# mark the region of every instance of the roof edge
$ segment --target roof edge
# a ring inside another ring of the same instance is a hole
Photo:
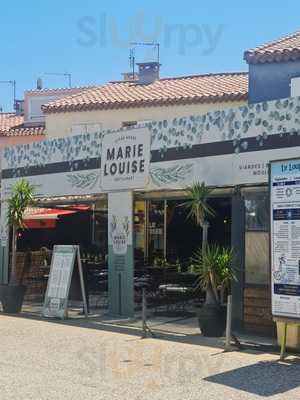
[[[80,111],[82,112],[100,110],[111,110],[124,109],[141,108],[146,106],[151,107],[171,106],[180,104],[181,105],[202,104],[206,103],[213,104],[225,102],[239,101],[248,100],[248,92],[246,93],[227,94],[220,96],[219,95],[213,96],[212,95],[206,96],[199,96],[194,98],[182,99],[183,98],[177,99],[151,100],[140,101],[136,102],[134,101],[125,103],[113,104],[115,105],[107,104],[92,104],[64,105],[63,109],[49,107],[46,111],[43,107],[45,114],[59,114],[71,112],[76,112]]]
[[[280,50],[268,50],[269,47],[280,44],[288,40],[295,38],[296,36],[300,36],[300,32],[299,30],[271,41],[265,43],[254,48],[249,49],[244,52],[244,59],[248,64],[269,63],[287,61],[295,61],[300,59],[300,49],[298,48],[287,47]]]

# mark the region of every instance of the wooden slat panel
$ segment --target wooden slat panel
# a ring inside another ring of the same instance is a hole
[[[271,313],[269,309],[270,308],[247,307],[246,305],[244,308],[244,315],[255,316],[262,318],[267,318],[272,319]]]
[[[271,302],[270,287],[264,288],[244,288],[244,328],[250,332],[254,332],[262,334],[273,334],[274,330],[274,323],[272,319],[271,310]]]
[[[267,288],[245,288],[244,291],[244,298],[264,298],[271,299],[271,295],[270,290],[267,286]]]
[[[273,321],[268,319],[260,318],[259,318],[255,316],[251,316],[247,315],[244,322],[248,324],[250,324],[254,326],[270,326],[274,325]]]
[[[257,298],[245,298],[244,301],[244,305],[246,306],[250,306],[262,308],[267,308],[271,309],[271,303],[269,299]]]

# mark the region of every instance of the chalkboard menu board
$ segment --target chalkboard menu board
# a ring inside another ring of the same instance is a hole
[[[79,247],[74,245],[58,245],[54,246],[49,278],[44,303],[43,312],[43,316],[48,317],[66,318],[67,314],[68,299],[75,261],[77,256],[77,258],[82,292],[82,297],[84,302],[85,310],[86,312],[86,301],[80,257]]]

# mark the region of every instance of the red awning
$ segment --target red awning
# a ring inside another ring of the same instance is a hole
[[[57,222],[60,217],[76,213],[82,211],[86,211],[90,209],[90,206],[84,205],[80,205],[76,206],[69,206],[65,209],[61,208],[60,209],[48,208],[31,208],[26,210],[25,215],[24,221],[26,228],[31,229],[52,229],[56,227]]]

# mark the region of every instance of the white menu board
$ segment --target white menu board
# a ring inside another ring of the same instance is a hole
[[[271,233],[271,273],[272,295],[272,316],[296,319],[300,319],[300,159],[294,159],[290,160],[270,162],[270,169]]]
[[[52,317],[65,318],[66,316],[69,291],[74,267],[75,259],[78,250],[77,246],[67,245],[58,245],[54,246],[50,272],[44,304],[43,311],[43,316]]]

